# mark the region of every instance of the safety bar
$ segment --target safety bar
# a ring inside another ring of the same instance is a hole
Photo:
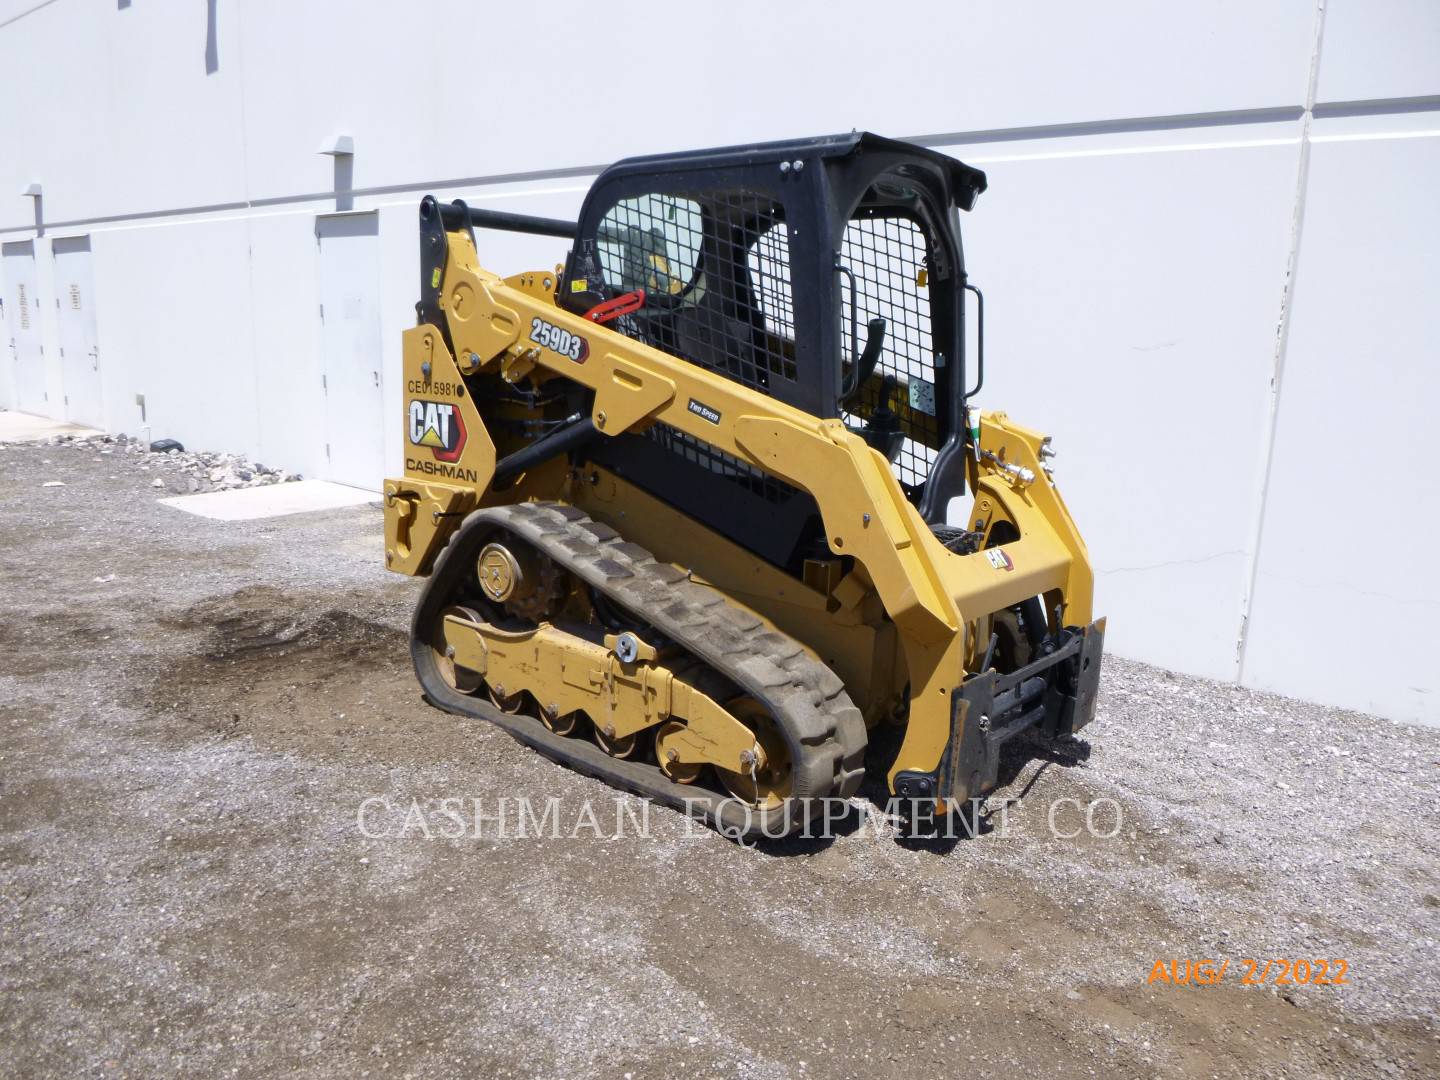
[[[578,232],[578,223],[563,220],[448,204],[437,203],[445,229],[462,229],[467,223],[472,227],[573,239]]]

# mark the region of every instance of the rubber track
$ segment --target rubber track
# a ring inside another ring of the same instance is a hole
[[[418,604],[412,634],[412,651],[426,696],[445,709],[491,720],[528,744],[584,772],[665,803],[684,807],[731,831],[784,835],[802,828],[816,798],[850,798],[862,782],[868,730],[839,678],[791,637],[767,628],[755,615],[729,601],[722,593],[692,582],[684,571],[662,562],[603,523],[564,503],[525,503],[475,511],[450,539]],[[514,533],[764,703],[785,732],[794,759],[810,761],[809,775],[823,777],[822,790],[799,791],[786,811],[746,815],[724,792],[668,781],[656,766],[614,759],[585,740],[554,736],[534,718],[504,714],[481,700],[453,692],[422,660],[428,656],[428,634],[434,619],[464,576],[481,539],[498,527]]]

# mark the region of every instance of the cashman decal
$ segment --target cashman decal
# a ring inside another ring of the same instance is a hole
[[[429,447],[435,460],[443,462],[455,462],[461,456],[466,440],[466,430],[458,407],[453,404],[420,399],[412,399],[409,406],[408,439],[414,446]]]

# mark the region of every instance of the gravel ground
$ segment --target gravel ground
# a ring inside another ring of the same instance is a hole
[[[836,840],[744,848],[539,758],[484,722],[445,716],[419,701],[402,635],[419,584],[382,571],[380,510],[369,506],[255,522],[217,523],[158,505],[153,458],[74,445],[6,445],[0,455],[0,824],[0,1076],[308,1076],[911,1077],[919,1075],[1280,1076],[1437,1075],[1438,791],[1440,733],[1219,685],[1107,657],[1099,715],[1084,744],[1017,751],[978,838],[903,841],[874,814]],[[1345,959],[1346,985],[1243,985],[1245,959]],[[1216,985],[1148,983],[1159,960],[1231,962]],[[516,836],[519,798],[539,811],[559,799],[544,836]]]

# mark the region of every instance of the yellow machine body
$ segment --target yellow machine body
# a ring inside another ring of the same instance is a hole
[[[1004,546],[960,556],[944,548],[905,497],[886,460],[838,420],[817,418],[564,310],[556,302],[557,273],[539,271],[503,278],[481,268],[469,234],[449,232],[451,256],[440,290],[461,365],[433,326],[412,327],[404,336],[406,475],[385,481],[386,564],[399,573],[424,574],[467,510],[528,498],[574,503],[602,520],[625,524],[628,536],[693,572],[806,643],[839,672],[875,721],[893,712],[908,684],[909,702],[903,745],[888,774],[935,771],[951,735],[952,694],[959,674],[977,664],[989,638],[989,615],[1037,595],[1057,598],[1066,624],[1090,624],[1093,577],[1084,542],[1040,457],[1045,437],[991,411],[982,415],[971,508],[965,521],[982,533],[1006,521],[1020,536]],[[839,580],[796,583],[612,476],[583,477],[551,463],[500,495],[490,491],[498,454],[461,376],[496,369],[508,379],[556,373],[594,389],[593,422],[602,435],[615,435],[661,421],[808,492],[819,506],[832,553],[854,557],[854,570]],[[424,437],[440,424],[431,405],[443,406],[464,425],[464,444],[453,462],[438,461]],[[583,364],[542,344],[527,333],[536,320],[563,329],[589,345]],[[717,424],[690,410],[689,401],[702,401],[721,416]]]
[[[892,466],[900,436],[935,448],[935,388],[950,383],[880,381],[875,356],[886,326],[877,318],[863,357],[855,328],[838,415],[816,416],[745,379],[666,350],[611,318],[617,306],[702,304],[723,285],[713,263],[685,287],[674,273],[675,241],[612,224],[600,241],[640,245],[627,270],[645,287],[586,308],[575,296],[598,288],[582,271],[583,236],[566,266],[502,277],[483,267],[472,226],[482,212],[423,202],[421,323],[403,334],[404,474],[384,481],[387,568],[431,579],[417,612],[411,650],[428,697],[441,707],[486,716],[553,757],[674,804],[685,787],[713,792],[702,813],[720,823],[727,798],[790,833],[807,818],[780,808],[855,793],[870,746],[894,745],[881,763],[890,793],[940,810],[993,789],[1000,745],[1026,729],[1068,736],[1093,718],[1104,627],[1092,614],[1093,575],[1084,542],[1051,476],[1049,439],[995,411],[973,414],[963,439],[966,515],[943,529],[927,520]],[[739,525],[690,515],[586,447],[655,427],[718,460],[721,475],[766,476],[811,499],[824,535],[784,566],[760,556]],[[912,184],[924,168],[965,209],[984,185],[984,175],[938,155],[866,135],[829,143],[836,185],[863,151],[891,170],[866,191],[857,222],[894,211],[930,221]],[[933,246],[907,280],[918,290],[956,279],[958,247]],[[801,370],[799,345],[753,323],[780,379]],[[867,427],[855,427],[856,393],[871,393]],[[561,418],[545,410],[562,397],[586,410]],[[947,443],[947,491],[955,487],[954,434]],[[777,174],[791,180],[805,163],[782,161]],[[672,203],[663,227],[684,238]],[[799,213],[780,229],[801,237]]]

